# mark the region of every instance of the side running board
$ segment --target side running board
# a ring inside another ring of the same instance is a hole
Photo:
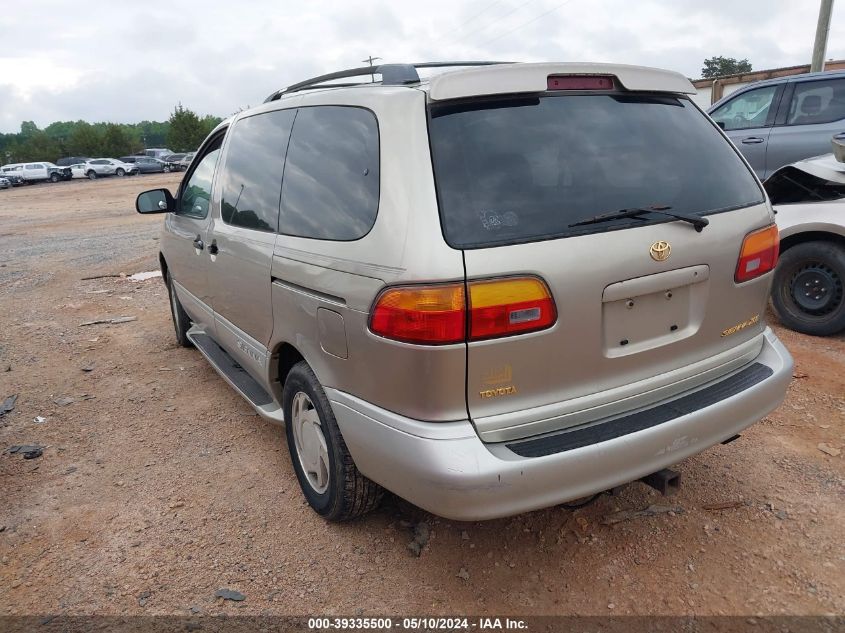
[[[202,354],[230,385],[240,393],[257,409],[263,409],[275,403],[269,393],[221,347],[206,333],[199,331],[188,331],[187,336]]]

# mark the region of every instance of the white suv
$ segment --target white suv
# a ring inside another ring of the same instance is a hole
[[[91,160],[86,163],[86,174],[89,179],[95,179],[100,176],[111,175],[121,176],[128,175],[133,175],[138,173],[138,167],[115,159],[107,158],[100,158]]]

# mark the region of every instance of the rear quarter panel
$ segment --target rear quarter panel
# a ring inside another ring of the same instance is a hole
[[[277,237],[272,264],[274,328],[270,348],[275,351],[285,344],[291,345],[310,363],[322,385],[344,391],[381,407],[413,418],[435,421],[466,419],[465,392],[465,344],[429,347],[393,342],[371,334],[368,327],[369,312],[378,294],[386,285],[434,281],[463,280],[464,272],[461,251],[450,248],[442,239],[428,143],[424,92],[407,88],[379,88],[377,92],[363,88],[352,91],[304,95],[295,99],[293,106],[338,105],[366,107],[377,116],[380,140],[380,200],[376,222],[368,234],[357,241],[328,241],[281,235]],[[319,333],[317,314],[318,307],[341,315],[328,321],[342,328],[347,345],[347,358],[337,355],[338,331]],[[281,384],[273,386],[280,394]]]

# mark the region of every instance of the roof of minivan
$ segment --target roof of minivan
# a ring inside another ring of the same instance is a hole
[[[337,86],[329,83],[313,86],[306,91],[313,94],[326,90],[338,91],[404,87],[426,91],[430,100],[442,100],[474,96],[547,91],[549,75],[613,75],[626,90],[694,94],[696,90],[687,77],[677,72],[639,66],[601,63],[502,63],[443,72],[403,86],[366,82],[352,86],[346,85]],[[281,92],[278,99],[283,100],[302,95],[303,91]]]

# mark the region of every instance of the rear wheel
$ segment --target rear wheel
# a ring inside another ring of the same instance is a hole
[[[194,346],[187,336],[187,332],[191,326],[191,322],[189,317],[181,305],[175,291],[169,271],[168,271],[165,278],[166,284],[168,291],[170,306],[177,341],[181,347],[191,347]]]
[[[97,173],[93,170],[89,170],[86,175],[89,179],[94,180],[97,178]]]
[[[774,279],[772,294],[772,304],[779,318],[787,327],[806,334],[821,336],[831,335],[845,329],[845,247],[825,240],[799,244],[785,251],[780,257]]]
[[[374,509],[380,503],[384,490],[359,472],[347,448],[326,395],[309,365],[303,360],[291,369],[285,383],[282,397],[288,447],[299,484],[309,504],[319,514],[329,521],[343,521],[356,518]]]
[[[125,174],[125,170],[122,168],[118,168],[115,173],[117,177],[123,177]]]

